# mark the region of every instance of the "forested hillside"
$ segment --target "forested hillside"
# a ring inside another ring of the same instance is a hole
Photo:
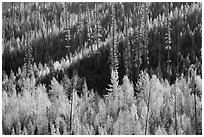
[[[41,2],[31,3],[21,2],[15,3],[11,2],[7,3],[3,2],[2,7],[2,101],[2,134],[30,135],[77,134],[105,135],[122,134],[138,135],[173,134],[202,134],[202,18],[202,3],[177,3],[121,2],[108,3],[104,2],[97,3],[61,2]]]

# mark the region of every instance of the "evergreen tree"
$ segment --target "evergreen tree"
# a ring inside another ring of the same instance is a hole
[[[23,73],[24,72],[26,76],[27,77],[31,76],[32,72],[32,60],[33,62],[32,53],[32,49],[30,40],[29,35],[29,33],[25,33],[27,34],[24,36],[26,36],[25,43],[25,57],[24,59],[25,61]]]
[[[99,70],[100,68],[100,59],[99,54],[100,56],[99,49],[99,43],[101,40],[101,36],[100,32],[101,28],[99,15],[98,10],[98,4],[95,4],[95,22],[96,20],[95,24],[96,23],[95,27],[96,25],[95,29],[94,33],[95,31],[95,39],[98,52],[97,53],[97,64]]]
[[[195,81],[196,77],[196,73],[197,69],[196,69],[195,65],[191,65],[189,69],[189,83],[192,90],[192,92],[194,95],[194,118],[195,132],[196,136],[198,134],[197,125],[197,106],[196,108],[197,104],[197,98],[196,100],[197,96],[197,91]]]
[[[115,15],[115,5],[111,5],[111,12],[112,10],[111,15],[111,37],[110,52],[110,59],[111,63],[110,65],[110,69],[114,71],[117,71],[119,63],[118,60],[118,45],[117,30],[116,32],[117,27]]]
[[[65,3],[64,12],[65,10],[65,20],[66,26],[64,27],[66,27],[65,31],[66,29],[65,42],[66,40],[66,45],[65,45],[68,50],[69,51],[71,44],[70,46],[71,36],[70,27],[71,25],[70,12],[68,8],[69,8],[69,4],[68,6],[69,3]]]
[[[106,100],[108,104],[108,108],[109,112],[108,113],[113,116],[114,116],[114,117],[118,115],[120,111],[120,106],[123,106],[124,95],[120,92],[122,92],[121,88],[119,84],[118,72],[112,70],[111,75],[111,84],[110,84],[108,89],[105,89],[109,91],[108,95],[106,99]]]
[[[171,71],[170,68],[170,64],[171,62],[170,57],[171,43],[172,43],[171,38],[171,27],[170,12],[170,3],[166,3],[166,5],[167,11],[165,12],[167,20],[166,24],[166,28],[167,32],[166,30],[165,41],[166,45],[165,49],[167,50],[168,54],[167,64],[168,64],[167,68],[168,78],[169,82],[170,80]]]
[[[73,124],[72,126],[73,122],[72,123],[73,120],[73,113],[72,115],[73,111],[73,107],[75,103],[76,104],[77,103],[73,101],[76,101],[76,97],[75,99],[74,96],[76,93],[76,87],[78,79],[78,72],[75,70],[74,69],[73,76],[72,87],[71,96],[70,100],[71,104],[70,119],[70,126],[69,124],[70,128],[70,134],[74,133],[73,132],[73,128],[72,130]]]
[[[88,13],[87,22],[87,33],[88,39],[88,43],[91,44],[91,36],[92,32],[91,29],[92,31],[91,26],[91,11],[87,6],[87,13],[88,11],[87,15]]]

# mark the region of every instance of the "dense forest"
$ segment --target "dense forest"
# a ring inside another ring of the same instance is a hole
[[[121,2],[90,2],[35,2],[31,3],[21,2],[3,2],[2,7],[2,134],[9,135],[65,135],[76,134],[81,135],[85,134],[92,135],[157,135],[202,134],[202,3],[184,2]]]

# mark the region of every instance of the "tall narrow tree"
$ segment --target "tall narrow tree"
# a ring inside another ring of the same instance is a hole
[[[116,71],[117,71],[118,67],[118,47],[117,43],[118,45],[117,40],[117,30],[116,32],[117,26],[115,16],[115,10],[114,3],[111,8],[112,13],[111,14],[111,41],[112,39],[110,46],[110,62],[111,60],[110,69]]]
[[[98,71],[100,68],[100,58],[99,60],[100,57],[100,53],[98,49],[99,49],[100,35],[100,20],[98,10],[98,4],[95,5],[95,10],[96,24],[96,31],[95,32],[96,36],[95,40],[96,38],[97,49],[98,53],[97,51],[97,61]]]
[[[67,49],[67,55],[70,47],[71,34],[70,31],[70,15],[69,8],[68,4],[70,3],[65,3],[65,20],[66,24],[65,28],[66,26],[65,33],[66,33],[65,37],[66,45],[65,45]]]
[[[73,134],[72,128],[73,124],[72,126],[73,122],[72,124],[73,118],[73,113],[72,115],[73,111],[73,104],[76,103],[72,101],[74,101],[74,94],[76,91],[76,87],[78,79],[78,72],[74,69],[73,71],[72,88],[70,100],[71,105],[70,118],[70,134]]]
[[[166,6],[167,9],[166,14],[167,21],[166,24],[166,31],[167,29],[165,39],[166,45],[165,49],[167,50],[168,54],[167,65],[168,63],[167,68],[168,79],[170,82],[170,72],[171,74],[170,70],[171,72],[170,68],[170,64],[171,62],[170,57],[171,43],[171,27],[170,12],[170,3],[167,3]]]
[[[180,28],[180,16],[179,18],[180,13],[179,15],[180,11],[178,11],[178,17],[177,30],[177,51],[176,49],[177,53],[177,76],[179,76],[179,54],[180,56],[179,49],[180,35],[179,26]]]
[[[32,57],[32,49],[30,40],[29,35],[28,31],[27,33],[26,31],[25,38],[25,59],[24,57],[25,62],[24,67],[24,71],[26,75],[26,77],[29,77],[31,75],[32,67],[31,69]]]
[[[151,80],[150,83],[150,87],[148,91],[147,105],[146,119],[145,122],[145,136],[147,133],[148,125],[149,117],[150,103],[151,99],[150,101],[151,93]]]

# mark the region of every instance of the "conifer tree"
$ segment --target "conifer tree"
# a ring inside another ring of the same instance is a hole
[[[148,91],[147,105],[147,111],[146,115],[147,113],[146,117],[145,130],[145,136],[147,133],[148,127],[149,115],[150,105],[151,101],[150,103],[151,93],[151,84],[150,82],[150,87]]]
[[[123,87],[126,103],[126,104],[130,105],[128,106],[132,105],[132,104],[134,101],[134,90],[133,85],[129,80],[127,76],[124,76],[123,81]]]
[[[174,105],[173,103],[174,109],[174,113],[175,127],[175,132],[177,136],[178,134],[178,129],[177,118],[178,120],[177,115],[177,103],[178,105],[177,100],[177,94],[178,90],[179,90],[177,86],[175,87],[176,89],[174,92]]]
[[[131,68],[130,69],[131,65],[131,59],[130,61],[131,57],[131,49],[130,42],[129,38],[130,34],[128,31],[129,27],[128,23],[129,25],[128,21],[129,23],[129,19],[125,18],[124,27],[125,40],[123,41],[124,47],[124,54],[123,52],[124,56],[123,54],[124,58],[124,62],[126,75],[132,80],[130,76],[130,72]]]
[[[115,5],[111,5],[112,12],[111,15],[111,36],[112,40],[110,46],[110,59],[111,63],[110,65],[110,69],[114,71],[117,71],[119,63],[118,60],[118,45],[117,30],[116,32],[117,26],[115,16]]]
[[[26,33],[25,36],[26,37],[25,40],[25,59],[24,57],[25,62],[24,66],[24,70],[23,70],[26,75],[26,77],[29,77],[31,74],[32,69],[31,64],[33,59],[32,56],[32,49],[30,40],[29,35],[29,33]]]
[[[73,115],[72,117],[73,113],[72,115],[73,109],[73,104],[77,103],[72,101],[76,100],[74,98],[74,94],[76,93],[75,89],[76,91],[76,87],[78,78],[78,72],[75,70],[74,69],[73,76],[73,82],[71,83],[73,83],[72,87],[71,96],[70,101],[71,99],[71,104],[70,119],[70,133],[71,135],[73,131],[72,128],[72,123]]]
[[[149,14],[148,6],[150,6],[146,3],[144,3],[143,12],[144,15],[143,20],[143,24],[144,38],[143,37],[144,44],[143,53],[146,66],[148,67],[149,63],[149,52],[148,47],[149,41],[148,30],[149,32],[148,28],[149,24],[148,23],[148,17],[149,19],[148,12]]]
[[[70,27],[71,26],[70,23],[71,23],[70,20],[70,13],[68,9],[69,7],[68,3],[65,3],[65,15],[66,29],[65,28],[66,32],[65,38],[66,44],[67,45],[65,45],[69,52],[70,45],[71,47],[70,42],[71,38]]]
[[[119,104],[122,102],[119,102],[123,100],[119,100],[119,96],[121,96],[120,93],[121,90],[119,85],[119,81],[118,72],[113,70],[111,72],[111,84],[109,84],[109,88],[105,90],[109,91],[108,95],[106,99],[108,104],[108,108],[109,112],[108,113],[112,115],[113,116],[114,116],[118,115],[120,111]]]
[[[87,17],[88,15],[87,20],[87,31],[88,41],[90,45],[91,43],[91,11],[87,6]]]
[[[176,48],[177,54],[177,76],[179,76],[179,57],[180,51],[179,53],[180,47],[179,49],[180,39],[180,33],[179,28],[180,30],[179,26],[180,28],[180,16],[179,18],[180,13],[179,15],[180,12],[178,10],[178,17],[177,30],[177,50]]]
[[[100,28],[101,30],[100,24],[100,20],[98,10],[98,4],[96,4],[95,7],[95,16],[96,26],[95,30],[96,28],[95,33],[95,38],[98,52],[97,53],[97,64],[99,70],[100,68],[100,61],[99,54],[100,54],[98,49],[99,49],[100,35]]]
[[[166,5],[167,11],[165,13],[167,18],[166,25],[166,31],[167,29],[165,37],[166,46],[165,49],[167,50],[168,54],[167,64],[168,64],[167,68],[168,78],[169,82],[170,80],[170,70],[171,72],[170,68],[170,64],[171,62],[170,57],[171,43],[172,43],[171,40],[171,27],[170,12],[170,3],[166,3]]]
[[[197,89],[195,87],[197,86],[195,85],[196,71],[197,70],[195,66],[196,65],[191,65],[189,69],[190,76],[189,83],[190,81],[190,86],[192,90],[192,92],[194,95],[194,118],[195,132],[196,136],[198,134],[197,127],[197,110],[196,108],[197,104],[197,100],[196,102],[197,98],[196,100],[197,96]]]

